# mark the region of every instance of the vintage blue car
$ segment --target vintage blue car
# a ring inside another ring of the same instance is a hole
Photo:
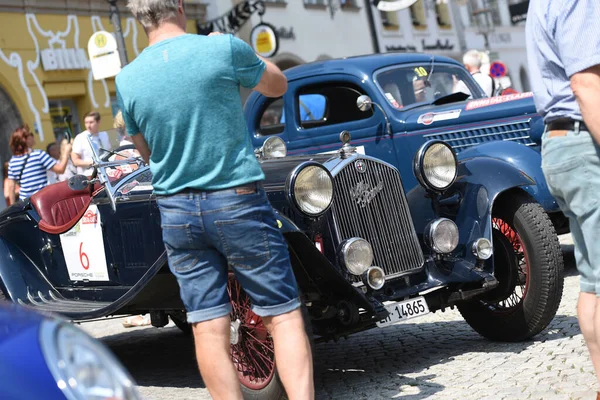
[[[545,209],[559,234],[569,232],[568,221],[549,192],[541,169],[540,146],[544,127],[542,118],[538,115],[530,92],[513,94],[488,98],[463,66],[451,58],[426,54],[389,53],[310,63],[285,70],[289,83],[288,92],[281,98],[268,98],[256,92],[251,94],[245,104],[246,119],[256,147],[260,147],[267,137],[277,136],[283,139],[290,155],[323,153],[337,149],[339,131],[346,130],[352,132],[353,143],[361,152],[396,166],[401,173],[406,193],[418,184],[412,170],[413,156],[420,146],[428,140],[443,140],[453,148],[460,160],[476,157],[485,157],[504,163],[531,178],[536,183],[521,187]],[[364,110],[355,106],[358,96],[367,96]],[[495,170],[489,169],[490,179],[496,179]]]
[[[65,320],[46,313],[38,313],[24,307],[0,300],[0,397],[4,400],[30,400],[35,399],[62,400],[99,400],[103,399],[126,400],[137,400],[141,398],[130,375],[121,364],[105,346]]]
[[[280,138],[268,137],[256,152],[267,179],[262,183],[277,216],[277,224],[288,244],[294,272],[301,291],[307,332],[317,341],[335,340],[364,330],[382,328],[456,305],[471,326],[491,340],[515,341],[528,339],[546,328],[557,311],[563,290],[562,260],[559,243],[548,216],[526,189],[535,186],[534,179],[503,160],[480,155],[458,160],[452,148],[442,140],[429,140],[404,155],[412,168],[403,172],[389,162],[361,153],[367,132],[379,129],[375,127],[339,132],[325,154],[286,156],[286,145]],[[46,188],[0,213],[0,292],[14,302],[36,309],[58,312],[69,319],[81,321],[105,316],[150,313],[153,326],[166,326],[170,317],[183,331],[190,331],[176,281],[170,272],[162,239],[162,225],[153,190],[151,170],[143,161],[119,149],[95,157],[95,172],[91,177],[77,176]],[[231,315],[231,351],[246,398],[278,399],[285,395],[276,370],[272,339],[232,273],[228,284],[233,311]],[[374,140],[386,142],[390,154],[395,146],[384,134]],[[357,96],[346,100],[350,112],[357,108]],[[358,106],[369,108],[364,97]],[[310,103],[314,110],[319,107],[319,100]]]

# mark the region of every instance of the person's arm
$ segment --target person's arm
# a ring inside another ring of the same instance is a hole
[[[287,90],[288,83],[286,77],[280,69],[273,63],[265,58],[258,55],[254,51],[248,44],[233,36],[230,36],[230,43],[232,51],[232,59],[235,77],[241,86],[252,89],[268,97],[281,97]]]
[[[600,2],[596,0],[565,1],[560,8],[553,9],[556,13],[556,20],[554,30],[554,34],[559,56],[567,76],[570,80],[571,89],[580,107],[583,119],[594,139],[600,144],[600,117],[596,115],[600,107],[600,34],[596,24],[590,23],[590,21],[600,21]]]
[[[74,166],[84,168],[90,168],[93,164],[93,160],[83,160],[79,154],[74,152],[72,153],[71,154],[71,159]]]
[[[573,75],[570,80],[572,89],[575,96],[580,107],[583,118],[586,125],[596,142],[600,145],[600,113],[597,111],[600,110],[600,65],[596,65]]]
[[[16,199],[15,185],[15,181],[9,178],[7,179],[6,180],[6,184],[7,188],[6,189],[8,196],[9,204],[7,205],[11,205],[15,203]]]
[[[72,146],[72,145],[68,143],[63,146],[61,146],[61,152],[60,157],[58,162],[53,165],[50,169],[52,171],[59,175],[64,173],[67,165],[68,163],[69,156],[71,152]]]
[[[130,136],[136,148],[140,154],[143,160],[149,165],[150,161],[151,152],[145,139],[141,133],[132,136]]]
[[[273,63],[257,54],[257,57],[266,63],[266,68],[258,84],[254,88],[254,90],[268,97],[278,97],[283,96],[287,90],[288,82],[286,77],[280,69]]]

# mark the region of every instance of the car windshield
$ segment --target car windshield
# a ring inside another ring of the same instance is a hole
[[[437,99],[454,93],[461,92],[468,94],[470,98],[479,98],[483,97],[481,90],[474,82],[468,72],[461,68],[450,64],[435,63],[431,74],[431,63],[425,63],[416,65],[388,68],[376,74],[375,81],[391,106],[397,109],[420,104],[430,104]]]
[[[100,133],[101,137],[100,141],[104,147],[102,147],[95,142],[88,138],[91,147],[94,154],[94,161],[99,165],[98,170],[99,179],[103,182],[109,182],[111,187],[116,187],[122,181],[128,177],[132,172],[137,170],[143,163],[139,155],[133,144],[125,134],[121,130],[115,129],[104,131],[108,138],[102,139],[105,133]],[[131,162],[125,162],[128,158]]]

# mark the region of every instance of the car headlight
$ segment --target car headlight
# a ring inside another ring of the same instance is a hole
[[[455,153],[449,145],[441,141],[431,141],[424,144],[415,155],[413,166],[415,175],[422,186],[429,190],[441,192],[449,188],[455,181],[457,174],[457,161]]]
[[[349,272],[355,275],[361,275],[372,265],[374,257],[372,248],[369,242],[361,238],[352,238],[345,241],[341,246],[340,257],[343,264]]]
[[[280,137],[272,136],[267,138],[261,147],[257,152],[260,157],[264,159],[277,158],[284,158],[287,154],[287,148],[285,143]]]
[[[42,351],[49,369],[66,398],[70,400],[98,400],[110,398],[116,400],[137,400],[141,398],[130,375],[112,353],[100,342],[94,339],[84,332],[68,323],[53,321],[43,321],[40,328],[40,340]]]
[[[457,247],[459,239],[459,233],[457,225],[452,220],[445,218],[441,218],[430,223],[428,229],[426,230],[428,238],[429,245],[435,252],[445,254],[452,252]]]
[[[286,194],[291,201],[297,208],[301,212],[312,217],[320,215],[327,211],[331,204],[333,199],[333,181],[331,175],[328,170],[318,163],[313,161],[309,161],[301,164],[294,169],[290,174],[286,182]]]

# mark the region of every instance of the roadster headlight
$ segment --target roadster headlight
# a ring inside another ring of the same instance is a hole
[[[284,141],[280,137],[272,136],[267,138],[260,149],[260,153],[262,158],[266,159],[275,158],[284,158],[287,154],[287,148]]]
[[[129,374],[111,352],[102,344],[92,338],[81,330],[67,323],[52,321],[43,321],[41,326],[40,337],[41,348],[48,366],[58,385],[68,400],[98,400],[103,399],[134,400],[141,399]]]
[[[426,231],[430,247],[436,252],[439,253],[446,254],[452,252],[457,247],[459,239],[459,233],[457,225],[452,220],[445,218],[441,218],[431,222]]]
[[[286,193],[288,197],[301,212],[310,216],[317,216],[323,214],[330,207],[333,197],[333,182],[329,171],[320,164],[316,162],[306,162],[295,168],[290,174],[286,183]]]
[[[374,257],[372,248],[369,242],[361,238],[352,238],[345,241],[341,246],[340,256],[343,264],[349,272],[355,275],[362,275],[372,265]]]
[[[430,141],[422,146],[416,154],[413,165],[415,175],[423,187],[430,190],[441,192],[449,188],[455,181],[457,174],[457,160],[454,152],[450,146],[444,142],[440,141]]]

